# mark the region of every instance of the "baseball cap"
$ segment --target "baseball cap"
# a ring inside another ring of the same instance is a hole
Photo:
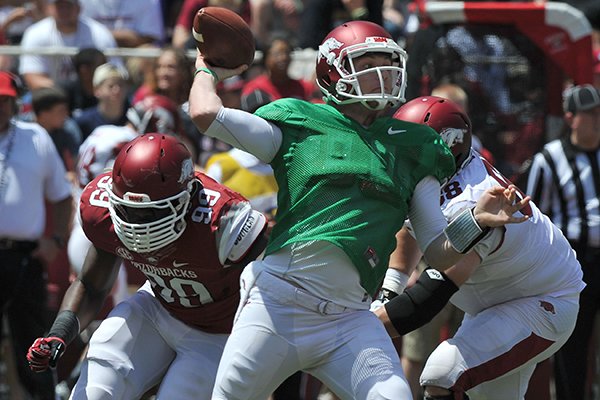
[[[569,88],[564,92],[563,101],[563,107],[565,112],[570,112],[575,113],[579,111],[586,111],[594,108],[600,106],[600,91],[590,84],[583,84],[585,85],[574,86]]]
[[[124,80],[128,80],[128,75],[126,71],[122,68],[114,64],[108,63],[99,65],[94,72],[93,78],[92,82],[94,87],[96,87],[103,83],[106,80],[110,78],[119,78]]]
[[[17,97],[17,89],[15,79],[10,73],[6,72],[0,72],[0,95],[4,96]]]

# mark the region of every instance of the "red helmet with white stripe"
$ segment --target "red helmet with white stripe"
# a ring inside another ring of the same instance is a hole
[[[401,106],[392,117],[401,120],[426,125],[432,128],[439,133],[454,155],[457,169],[460,168],[469,156],[471,147],[472,137],[472,125],[470,119],[462,109],[453,102],[447,99],[435,96],[424,96],[413,99]]]
[[[189,207],[194,179],[194,163],[186,146],[174,136],[156,133],[148,133],[134,139],[122,148],[115,160],[112,172],[112,180],[108,187],[110,216],[114,226],[115,232],[123,244],[130,250],[141,253],[155,251],[173,242],[183,234],[186,226],[185,217]]]
[[[325,96],[326,101],[331,101],[338,104],[344,104],[360,102],[370,110],[380,110],[389,105],[394,106],[403,101],[406,84],[406,64],[407,54],[392,38],[390,34],[383,28],[375,23],[364,21],[352,21],[343,24],[332,30],[319,47],[316,65],[317,84]],[[362,71],[356,71],[354,61],[359,57],[369,53],[389,54],[392,62],[389,66],[372,67]],[[358,76],[376,73],[380,82],[380,89],[378,93],[365,92],[361,87],[358,81]],[[391,84],[385,85],[384,76],[391,76]]]

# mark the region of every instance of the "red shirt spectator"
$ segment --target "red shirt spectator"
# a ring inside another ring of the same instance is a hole
[[[268,94],[272,100],[288,97],[310,100],[314,91],[314,84],[302,79],[295,79],[291,77],[288,72],[291,61],[291,47],[288,41],[284,39],[275,39],[266,52],[264,61],[266,72],[251,80],[245,85],[242,91],[242,97],[246,96],[256,90],[260,90]]]

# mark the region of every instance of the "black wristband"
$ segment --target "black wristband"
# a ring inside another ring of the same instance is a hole
[[[47,336],[54,336],[62,339],[67,345],[74,339],[79,335],[80,324],[78,319],[76,315],[73,311],[68,310],[64,310],[59,312]]]
[[[442,272],[429,268],[422,272],[415,285],[405,290],[402,294],[386,303],[384,306],[391,322],[399,334],[403,335],[424,325],[430,321],[436,314],[440,312],[447,303],[451,297],[459,288]]]

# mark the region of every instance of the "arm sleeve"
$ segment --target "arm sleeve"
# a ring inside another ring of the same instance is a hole
[[[239,149],[254,155],[263,162],[268,163],[275,157],[282,143],[282,132],[277,126],[255,115],[239,110],[222,107],[217,114],[215,119],[204,134],[221,140]]]
[[[439,204],[440,192],[440,185],[436,178],[429,176],[420,181],[416,187],[410,204],[409,217],[411,229],[415,237],[422,252],[424,252],[431,243],[442,233],[447,224],[447,222],[442,212]]]

